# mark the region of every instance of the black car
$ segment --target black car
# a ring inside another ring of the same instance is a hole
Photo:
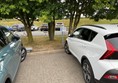
[[[42,31],[48,31],[48,24],[45,23],[44,25],[43,23],[40,29]]]

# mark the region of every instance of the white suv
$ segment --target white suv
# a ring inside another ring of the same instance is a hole
[[[78,59],[82,66],[83,72],[83,76],[85,80],[85,83],[118,83],[118,25],[116,24],[101,24],[96,25],[86,25],[82,26],[74,31],[66,40],[64,48],[65,48],[65,52],[69,54],[70,53],[71,53]]]

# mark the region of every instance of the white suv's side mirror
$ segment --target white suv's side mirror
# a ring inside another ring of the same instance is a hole
[[[79,32],[75,32],[72,34],[76,35],[79,35]]]
[[[68,34],[68,36],[71,36],[71,34]]]

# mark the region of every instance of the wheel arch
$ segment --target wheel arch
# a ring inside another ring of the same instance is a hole
[[[82,55],[81,61],[81,65],[83,65],[83,62],[84,60],[88,60],[89,61],[87,57],[84,55],[83,57]]]
[[[11,79],[8,77],[5,81],[5,83],[12,83]]]
[[[84,55],[83,57],[82,55],[81,62],[81,67],[83,64],[84,60],[88,60],[89,63],[92,69],[93,74],[94,78],[96,77],[94,76],[95,74],[93,70],[93,68],[88,58]]]

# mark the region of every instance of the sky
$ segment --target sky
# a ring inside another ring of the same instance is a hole
[[[61,0],[63,2],[66,0]]]

